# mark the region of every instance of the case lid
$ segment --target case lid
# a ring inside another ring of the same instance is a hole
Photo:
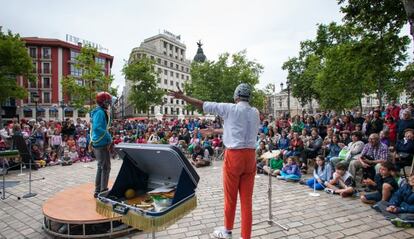
[[[144,172],[149,175],[149,182],[160,185],[161,184],[171,184],[178,183],[182,172],[184,169],[196,188],[200,177],[199,176],[191,164],[184,155],[179,148],[171,145],[153,144],[122,143],[115,146],[115,149],[121,158],[128,157],[135,166]]]

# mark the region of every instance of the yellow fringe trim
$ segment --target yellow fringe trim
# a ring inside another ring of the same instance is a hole
[[[190,212],[197,206],[197,199],[195,195],[193,198],[187,200],[177,207],[165,214],[161,216],[157,217],[142,215],[139,213],[131,210],[125,215],[120,215],[112,211],[112,205],[103,203],[98,200],[96,206],[96,211],[100,214],[107,217],[117,217],[122,216],[122,222],[135,228],[140,230],[147,231],[155,231],[162,230],[170,226]]]

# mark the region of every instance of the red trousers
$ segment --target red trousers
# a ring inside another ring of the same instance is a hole
[[[235,215],[238,193],[240,194],[241,212],[241,235],[243,239],[250,239],[252,226],[252,197],[256,170],[255,149],[227,149],[225,152],[223,170],[224,203],[224,213],[225,217],[224,221],[224,225],[227,230],[233,230]]]

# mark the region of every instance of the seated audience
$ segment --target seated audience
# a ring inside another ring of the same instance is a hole
[[[323,156],[319,155],[316,158],[316,163],[315,168],[313,172],[313,177],[307,180],[306,184],[311,188],[315,188],[317,190],[323,190],[325,187],[325,182],[328,182],[332,177],[332,171],[331,164],[329,163],[325,163],[325,159]]]
[[[348,197],[353,195],[355,191],[355,181],[353,177],[347,170],[347,168],[345,164],[339,163],[336,165],[335,174],[334,172],[332,180],[325,183],[326,189],[325,187],[325,191],[328,193],[334,194],[338,194],[343,197]]]
[[[298,165],[298,158],[296,157],[290,157],[285,161],[287,161],[286,165],[282,168],[280,172],[280,176],[277,176],[278,179],[289,181],[299,181],[301,177],[301,174],[300,169]]]

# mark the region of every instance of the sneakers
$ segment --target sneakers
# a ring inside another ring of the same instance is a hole
[[[213,233],[214,237],[216,238],[227,239],[232,238],[232,232],[228,230],[224,227],[218,227],[217,229],[216,227]]]
[[[282,176],[277,176],[276,178],[280,180],[284,180],[285,178]]]
[[[409,228],[413,227],[413,223],[411,222],[406,221],[399,218],[393,218],[395,219],[391,219],[391,223],[397,227],[404,228]]]
[[[329,188],[325,188],[324,191],[329,194],[334,194],[334,190]]]

